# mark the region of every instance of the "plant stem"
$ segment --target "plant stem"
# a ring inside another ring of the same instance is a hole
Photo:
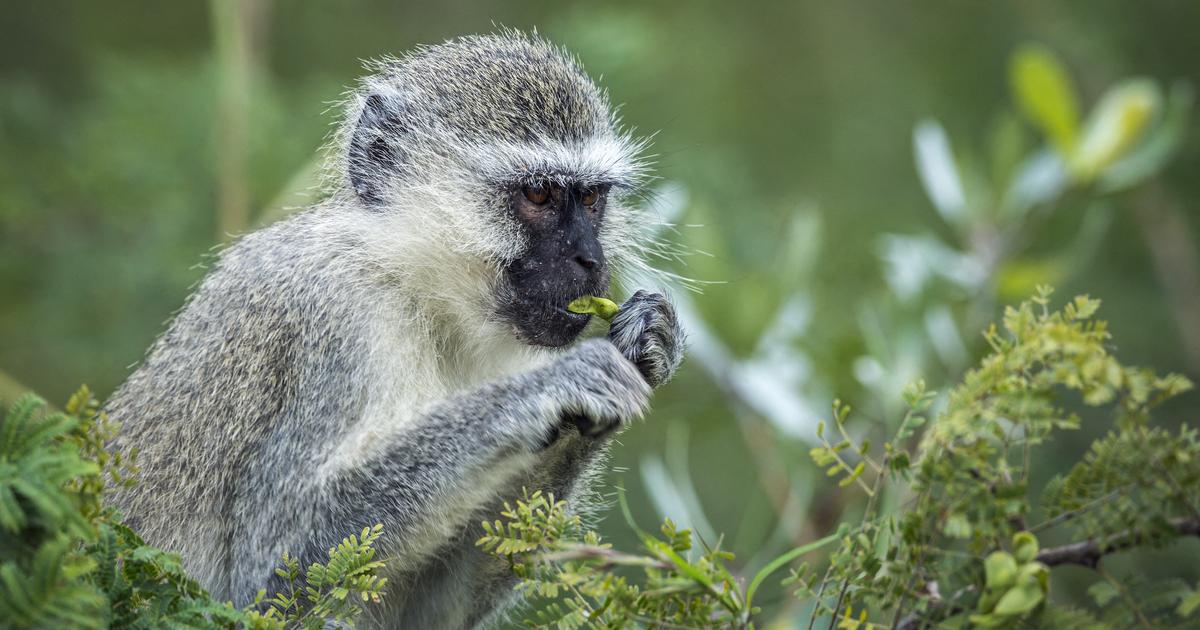
[[[671,570],[675,568],[674,564],[649,557],[623,553],[607,548],[583,545],[569,547],[561,551],[537,555],[539,561],[553,563],[587,559],[599,559],[603,561],[602,567],[621,566],[635,566],[652,568],[662,570]]]
[[[217,240],[221,241],[246,229],[249,223],[249,188],[248,179],[250,90],[255,62],[256,34],[268,7],[268,0],[210,0],[217,73],[218,93],[216,128],[217,216]]]
[[[1154,627],[1150,623],[1144,616],[1137,604],[1130,595],[1125,587],[1109,573],[1097,567],[1097,572],[1119,593],[1126,604],[1132,611],[1139,621],[1140,625],[1148,630]]]
[[[1096,569],[1101,558],[1105,555],[1125,550],[1137,546],[1145,539],[1134,532],[1127,531],[1111,536],[1102,543],[1090,540],[1041,550],[1036,557],[1038,561],[1050,567],[1067,564],[1075,564]],[[1179,536],[1200,536],[1200,519],[1176,519],[1171,521],[1171,525]]]
[[[1028,528],[1027,531],[1034,533],[1044,530],[1069,520],[1089,510],[1096,505],[1106,501],[1118,495],[1127,486],[1123,486],[1112,491],[1102,496],[1090,501],[1084,505],[1072,510],[1063,513]]]
[[[872,488],[868,490],[869,499],[860,524],[860,530],[865,527],[868,521],[873,515],[877,496],[881,488],[886,469],[888,468],[890,456],[885,456],[874,481]],[[849,578],[844,580],[835,605],[829,628],[833,629],[837,622],[837,617],[847,591],[850,585]],[[877,544],[877,531],[876,538],[872,540],[872,544]],[[852,544],[857,545],[857,541],[856,541]]]
[[[754,576],[748,588],[746,598],[746,610],[751,608],[754,595],[762,582],[770,575],[796,558],[840,539],[839,533],[835,533],[811,543],[795,548],[788,552],[775,558]]]

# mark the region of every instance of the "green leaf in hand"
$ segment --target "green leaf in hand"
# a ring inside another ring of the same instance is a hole
[[[581,314],[593,314],[609,322],[611,322],[618,310],[618,305],[614,302],[605,298],[587,295],[578,298],[572,301],[566,308],[571,312]]]

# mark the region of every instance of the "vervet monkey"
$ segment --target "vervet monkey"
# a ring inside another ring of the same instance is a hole
[[[623,304],[607,336],[574,343],[590,319],[565,308],[575,297],[608,293],[611,269],[644,267],[641,227],[631,199],[644,178],[640,143],[621,131],[606,98],[569,55],[536,36],[510,32],[466,37],[377,63],[348,100],[346,116],[331,145],[331,189],[323,201],[283,221],[244,236],[226,250],[140,366],[108,402],[108,412],[124,424],[116,446],[140,449],[141,484],[117,493],[115,501],[149,543],[181,553],[185,566],[216,597],[244,604],[269,582],[284,550],[308,562],[321,559],[344,536],[374,523],[384,524],[383,555],[390,557],[388,595],[367,621],[383,627],[455,628],[479,625],[511,599],[513,580],[504,563],[475,548],[480,523],[527,487],[554,493],[579,509],[611,435],[646,410],[651,390],[671,378],[682,357],[683,340],[674,309],[662,294],[639,292]]]

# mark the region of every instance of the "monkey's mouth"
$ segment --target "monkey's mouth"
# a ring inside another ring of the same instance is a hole
[[[546,323],[553,327],[556,323],[572,330],[585,325],[591,320],[593,314],[587,313],[578,313],[570,310],[566,304],[553,303],[548,305],[545,311],[547,315]]]
[[[547,347],[561,347],[575,341],[588,325],[592,318],[590,314],[570,312],[568,305],[581,295],[603,295],[608,293],[607,277],[598,276],[581,282],[564,282],[567,278],[556,279],[545,279],[527,275],[509,273],[497,289],[497,301],[501,306],[495,313],[512,327],[513,334],[521,341],[531,345]]]
[[[555,311],[560,314],[566,316],[569,320],[580,321],[588,321],[593,316],[589,313],[578,313],[571,311],[564,306],[560,307],[555,307]]]
[[[575,340],[590,321],[590,315],[570,312],[564,307],[555,306],[542,309],[540,313],[529,311],[510,320],[513,325],[518,338],[529,344],[547,347],[561,347]]]
[[[591,320],[591,315],[571,312],[566,307],[567,302],[556,299],[549,300],[532,296],[521,296],[510,293],[507,300],[501,302],[506,306],[495,313],[504,321],[510,325],[515,336],[523,342],[531,345],[547,347],[561,347],[574,341],[583,331]]]

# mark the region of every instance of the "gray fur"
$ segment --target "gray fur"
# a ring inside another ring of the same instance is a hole
[[[673,307],[664,295],[638,290],[621,307],[612,322],[610,337],[617,346],[623,349],[624,356],[636,365],[649,383],[656,388],[668,382],[682,361],[686,340]]]
[[[227,249],[142,364],[106,405],[111,416],[124,424],[115,446],[139,448],[143,482],[114,496],[133,526],[152,544],[181,553],[186,568],[217,597],[243,604],[273,579],[273,569],[284,550],[317,561],[343,536],[375,523],[385,524],[383,548],[392,582],[383,606],[370,612],[379,627],[452,628],[479,625],[512,599],[512,577],[502,563],[474,548],[479,523],[526,487],[554,492],[578,510],[587,510],[588,482],[603,460],[608,435],[646,411],[651,388],[669,379],[681,357],[682,337],[671,305],[660,296],[640,295],[621,311],[607,339],[591,339],[565,349],[535,348],[519,341],[494,304],[504,285],[498,270],[528,245],[503,210],[498,187],[536,172],[571,182],[606,181],[615,187],[599,239],[617,265],[642,269],[635,211],[626,202],[643,169],[634,157],[642,146],[619,133],[604,97],[570,57],[538,38],[509,32],[457,40],[382,63],[349,99],[347,117],[330,154],[331,187],[326,200],[292,218],[243,237]]]

